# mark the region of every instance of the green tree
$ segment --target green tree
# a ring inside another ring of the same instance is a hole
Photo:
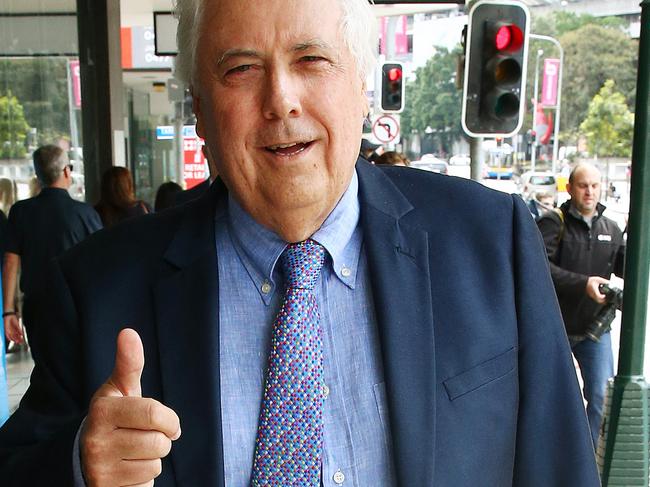
[[[618,88],[625,98],[628,108],[634,105],[638,52],[638,44],[623,31],[624,24],[621,19],[612,17],[597,18],[590,15],[579,15],[568,12],[555,11],[551,14],[534,19],[531,32],[558,38],[564,49],[564,63],[561,116],[561,139],[576,143],[580,124],[586,117],[589,103],[607,79],[614,80]],[[559,58],[559,52],[548,42],[531,39],[528,68],[527,99],[529,103],[533,96],[535,62],[538,49],[543,49],[544,53],[540,60],[550,57]],[[524,127],[530,127],[532,119],[532,105],[531,103]],[[540,91],[542,83],[541,64],[540,64]]]
[[[455,83],[458,54],[458,48],[451,52],[440,46],[432,58],[428,60],[425,66],[418,68],[415,72],[416,80],[408,83],[406,89],[406,104],[401,120],[403,134],[408,135],[414,133],[431,137],[442,152],[450,153],[453,142],[462,136],[460,121],[462,94],[456,87]]]
[[[594,97],[589,105],[587,116],[580,126],[580,130],[586,135],[589,152],[596,156],[631,157],[634,116],[628,109],[624,95],[615,89],[615,84],[613,80],[607,80],[601,89]]]
[[[25,141],[30,128],[25,119],[23,108],[16,97],[9,92],[5,95],[0,97],[0,158],[5,159],[15,159],[25,157],[26,152]]]
[[[27,59],[0,59],[0,90],[11,89],[16,97],[21,101],[28,124],[38,130],[38,141],[33,141],[39,145],[45,143],[50,143],[61,137],[70,138],[70,128],[68,98],[68,79],[67,75],[68,59],[57,57],[50,58],[44,57]]]

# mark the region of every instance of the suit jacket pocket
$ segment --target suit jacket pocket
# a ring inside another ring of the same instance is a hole
[[[507,351],[471,368],[464,372],[451,378],[445,380],[443,383],[450,400],[452,401],[487,384],[504,376],[510,372],[515,368],[516,360],[516,347],[512,347]]]

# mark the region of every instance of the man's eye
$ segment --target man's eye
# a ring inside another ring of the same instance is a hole
[[[312,62],[325,61],[325,58],[318,56],[303,56],[300,61],[309,62],[307,63]]]
[[[233,68],[229,69],[226,74],[235,74],[242,73],[248,71],[252,68],[252,65],[243,65]]]

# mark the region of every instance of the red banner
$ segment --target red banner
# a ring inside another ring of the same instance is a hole
[[[70,60],[69,65],[72,85],[73,99],[75,108],[81,108],[81,93],[80,70],[80,64],[79,60]]]
[[[541,99],[540,102],[543,107],[554,107],[557,105],[558,85],[559,80],[560,60],[558,59],[549,59],[544,59],[543,79]]]

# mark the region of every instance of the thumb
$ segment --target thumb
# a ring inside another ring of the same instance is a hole
[[[134,330],[126,328],[119,333],[117,339],[117,346],[114,369],[108,381],[111,384],[124,396],[130,396],[141,397],[141,376],[144,366],[144,352],[142,342],[137,332]]]

